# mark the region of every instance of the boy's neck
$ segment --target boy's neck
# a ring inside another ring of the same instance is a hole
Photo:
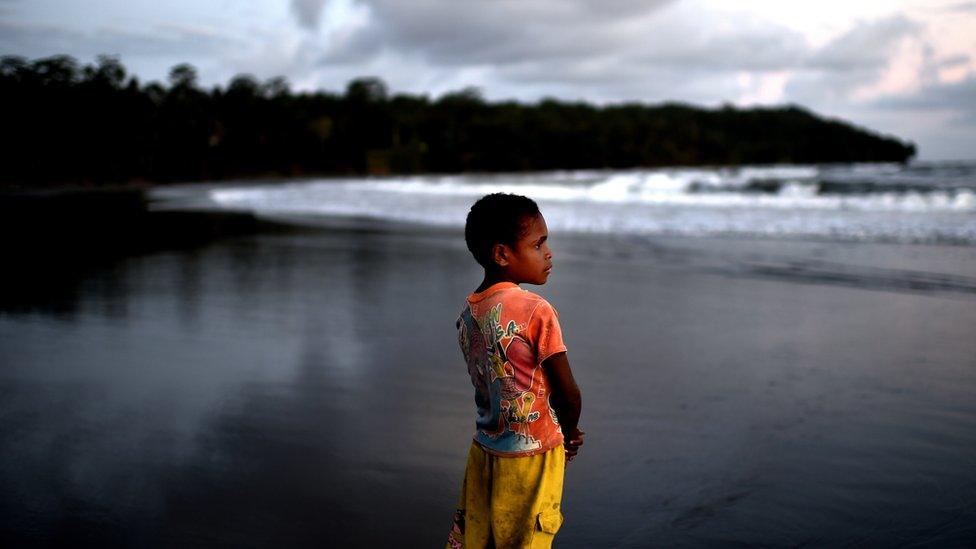
[[[510,282],[516,284],[520,283],[518,281],[513,279],[505,273],[496,271],[487,271],[486,269],[484,278],[482,282],[474,292],[475,293],[479,293],[500,282]]]

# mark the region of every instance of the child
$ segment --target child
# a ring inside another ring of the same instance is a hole
[[[518,287],[520,283],[544,285],[552,268],[546,224],[535,202],[523,196],[498,193],[485,196],[473,205],[467,217],[465,236],[467,246],[484,270],[484,281],[467,299],[467,303],[457,322],[459,342],[475,391],[477,412],[476,431],[469,452],[459,502],[447,548],[482,548],[549,547],[563,519],[560,509],[565,463],[574,459],[584,439],[577,425],[581,409],[581,395],[571,372],[555,309],[542,297]]]

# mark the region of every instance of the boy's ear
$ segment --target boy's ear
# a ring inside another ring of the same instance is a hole
[[[494,263],[503,267],[508,265],[510,251],[505,244],[497,243],[492,247],[492,252],[491,256]]]

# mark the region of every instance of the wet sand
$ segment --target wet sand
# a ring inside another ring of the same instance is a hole
[[[162,247],[102,260],[25,287],[24,299],[5,299],[0,314],[0,534],[5,545],[57,544],[402,547],[441,546],[449,526],[473,423],[473,393],[456,345],[453,323],[465,296],[481,279],[458,234],[390,228],[241,234],[173,249]],[[976,543],[976,252],[973,247],[675,238],[601,239],[552,235],[557,267],[541,293],[559,309],[572,364],[584,394],[586,445],[568,472],[559,547],[835,546],[840,545],[957,547]]]

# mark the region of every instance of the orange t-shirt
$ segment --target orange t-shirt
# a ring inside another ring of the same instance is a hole
[[[510,282],[502,282],[467,297],[467,306],[462,312],[457,322],[459,342],[474,387],[477,410],[475,441],[491,453],[506,456],[531,455],[544,452],[562,444],[563,436],[556,415],[549,402],[550,388],[541,363],[554,354],[565,351],[556,311],[545,299]]]

